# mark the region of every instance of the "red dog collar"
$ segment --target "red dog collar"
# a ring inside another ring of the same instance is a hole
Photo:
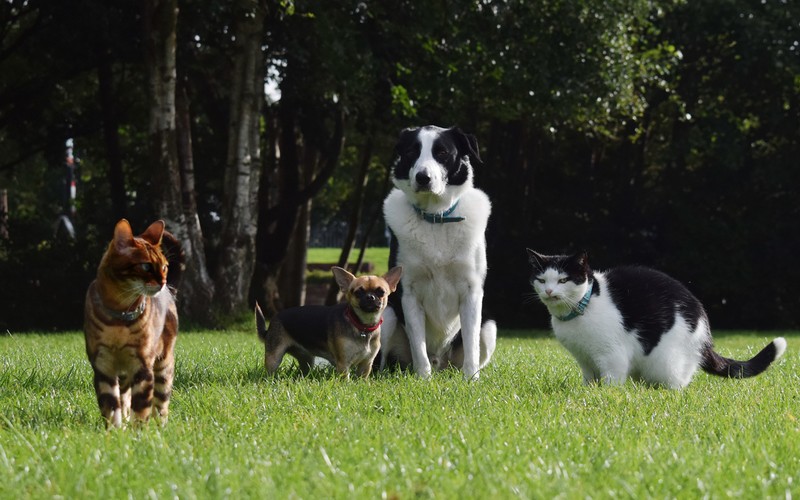
[[[345,317],[357,330],[363,334],[371,333],[377,330],[381,325],[383,321],[382,316],[378,323],[373,325],[367,325],[361,322],[353,310],[349,305],[345,310]]]

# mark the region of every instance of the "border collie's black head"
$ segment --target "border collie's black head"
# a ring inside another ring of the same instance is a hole
[[[446,129],[434,126],[417,127],[402,130],[395,148],[396,157],[393,166],[392,175],[396,185],[408,193],[429,193],[442,196],[449,186],[471,185],[473,164],[482,164],[478,150],[477,140],[474,135],[466,133],[456,127]]]

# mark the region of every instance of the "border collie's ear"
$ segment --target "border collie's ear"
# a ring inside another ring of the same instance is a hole
[[[459,149],[462,154],[467,154],[470,158],[471,162],[474,162],[479,165],[482,165],[483,163],[479,155],[479,150],[476,136],[472,134],[466,133],[458,127],[453,127],[451,130],[455,132],[459,142]]]
[[[415,139],[419,131],[419,127],[410,127],[402,130],[399,135],[395,147],[395,154],[402,155],[405,149],[411,145]]]

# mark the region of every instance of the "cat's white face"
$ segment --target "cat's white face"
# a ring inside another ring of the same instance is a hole
[[[531,285],[541,301],[552,312],[560,312],[568,310],[577,305],[586,292],[588,281],[577,284],[571,280],[567,273],[550,267],[539,273],[535,273],[531,277]]]

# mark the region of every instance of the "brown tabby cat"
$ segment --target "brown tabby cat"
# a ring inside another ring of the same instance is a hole
[[[99,265],[96,279],[91,283],[86,294],[84,325],[87,355],[94,371],[94,385],[100,410],[108,426],[120,427],[129,419],[132,408],[137,421],[144,422],[149,418],[152,406],[164,423],[167,418],[174,372],[174,346],[178,330],[178,320],[174,292],[167,287],[167,274],[171,264],[170,285],[176,284],[181,271],[182,255],[178,241],[166,231],[164,222],[160,220],[151,224],[144,233],[135,238],[127,220],[123,219],[116,224],[113,238]],[[164,254],[174,257],[170,263]]]

